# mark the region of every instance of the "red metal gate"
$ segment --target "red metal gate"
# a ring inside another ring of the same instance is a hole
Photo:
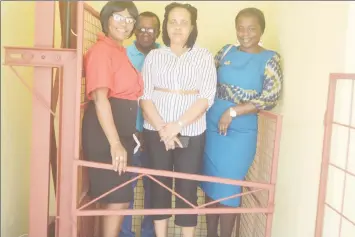
[[[320,181],[319,196],[315,237],[351,237],[355,236],[355,207],[354,203],[355,197],[355,74],[338,74],[334,73],[330,75],[327,109],[324,123],[325,129],[323,145],[323,156]]]
[[[108,215],[150,215],[159,213],[170,214],[200,214],[197,236],[205,236],[205,223],[203,214],[210,213],[243,213],[240,230],[242,237],[270,237],[274,208],[274,200],[278,154],[281,130],[281,116],[265,111],[259,113],[259,127],[257,151],[255,161],[250,169],[245,181],[240,181],[211,177],[130,167],[126,171],[140,174],[138,178],[145,176],[155,180],[153,176],[158,175],[195,180],[217,182],[243,186],[244,193],[230,197],[243,196],[242,207],[238,208],[204,208],[212,203],[203,203],[203,193],[199,190],[199,202],[197,206],[192,205],[190,209],[141,209],[138,201],[133,210],[111,211],[98,210],[94,204],[95,200],[90,200],[86,195],[85,167],[110,169],[110,165],[87,162],[82,159],[80,135],[82,112],[85,107],[85,99],[84,95],[85,81],[82,71],[82,56],[95,41],[97,32],[102,31],[98,19],[98,13],[83,1],[79,1],[77,7],[77,24],[76,31],[71,31],[77,38],[76,49],[53,49],[53,40],[54,16],[55,2],[51,1],[36,2],[36,27],[35,48],[5,47],[5,64],[11,66],[33,66],[35,72],[34,76],[33,127],[32,143],[30,202],[30,237],[47,237],[48,211],[49,163],[51,122],[50,115],[59,116],[59,129],[57,184],[56,201],[57,205],[56,232],[56,237],[90,237],[95,236],[95,216]],[[50,110],[52,87],[52,68],[58,68],[60,73],[60,104],[59,115]],[[177,227],[170,225],[171,232],[173,236],[180,235]],[[142,191],[142,186],[137,186],[136,194]],[[179,194],[174,193],[175,198],[182,198]]]

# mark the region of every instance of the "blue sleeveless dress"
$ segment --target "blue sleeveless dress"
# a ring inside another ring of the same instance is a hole
[[[213,105],[207,113],[206,146],[205,144],[203,175],[214,176],[238,180],[244,179],[254,159],[256,151],[258,124],[258,119],[257,114],[248,114],[235,117],[228,128],[226,136],[219,134],[218,125],[221,115],[229,108],[238,104],[247,103],[252,103],[259,109],[264,110],[268,110],[274,107],[279,97],[282,86],[282,73],[280,65],[280,57],[276,52],[268,50],[263,51],[257,54],[253,54],[240,51],[238,46],[233,46],[221,60],[224,51],[231,45],[225,45],[217,54],[215,58],[216,64],[218,68],[218,83],[215,101]],[[202,182],[201,187],[207,196],[215,200],[231,196],[241,192],[241,186],[227,185],[218,183],[206,182]],[[234,207],[240,206],[240,197],[220,202],[224,205]]]

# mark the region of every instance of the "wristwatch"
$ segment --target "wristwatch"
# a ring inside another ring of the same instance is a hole
[[[177,122],[180,127],[183,128],[184,127],[184,123],[183,122],[179,120],[178,122]]]
[[[237,111],[231,107],[229,110],[229,113],[232,118],[236,117],[237,115]]]

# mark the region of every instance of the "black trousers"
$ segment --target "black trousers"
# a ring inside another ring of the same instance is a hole
[[[146,151],[148,152],[149,168],[153,169],[173,171],[194,174],[200,174],[202,167],[203,156],[205,141],[205,135],[204,133],[198,136],[190,137],[188,148],[175,148],[175,150],[166,151],[164,143],[160,141],[160,135],[155,131],[144,130],[144,138]],[[171,208],[172,204],[172,194],[167,190],[156,182],[151,181],[151,204],[152,208],[160,209],[161,208]],[[195,205],[197,204],[197,193],[198,181],[179,179],[175,179],[175,191],[180,195],[190,202]],[[197,225],[197,215],[175,215],[175,224],[184,227],[193,227]],[[168,187],[172,189],[172,178],[166,177],[156,176],[154,177]],[[191,208],[190,206],[178,197],[175,197],[175,208]],[[161,220],[169,218],[172,215],[157,215],[152,217],[155,220]]]

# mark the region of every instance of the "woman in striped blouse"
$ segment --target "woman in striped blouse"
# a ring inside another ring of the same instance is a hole
[[[144,139],[150,162],[150,168],[195,174],[201,172],[204,146],[205,142],[206,119],[205,114],[213,102],[216,89],[216,72],[213,55],[206,49],[197,47],[195,43],[197,36],[197,9],[188,4],[172,3],[165,8],[165,12],[162,35],[165,47],[153,50],[146,57],[143,69],[144,93],[140,101],[145,119],[144,126]],[[175,179],[175,190],[192,204],[197,205],[197,188],[198,182],[189,180]],[[159,184],[152,182],[152,208],[171,208],[171,193]],[[197,224],[197,215],[176,215],[175,224],[182,227],[183,236],[194,236],[194,231]],[[157,237],[167,236],[168,219],[170,215],[153,216]],[[155,177],[171,189],[173,179],[165,177]],[[176,198],[176,208],[190,208],[188,204],[179,198]]]

